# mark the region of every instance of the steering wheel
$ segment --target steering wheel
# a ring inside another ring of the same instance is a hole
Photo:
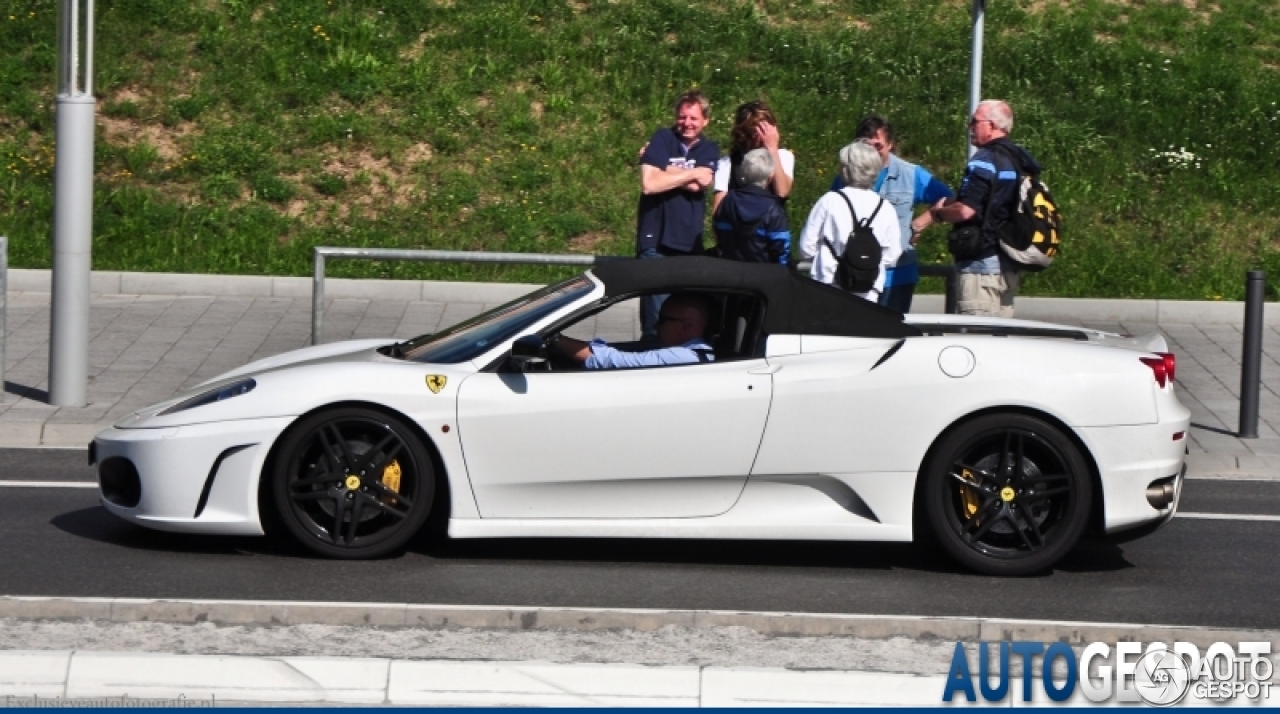
[[[568,356],[554,344],[560,333],[556,333],[547,336],[548,371],[563,371],[579,369],[580,365],[574,360]]]

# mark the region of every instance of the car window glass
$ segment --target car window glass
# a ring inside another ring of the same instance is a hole
[[[705,338],[712,347],[717,362],[760,356],[758,346],[763,316],[764,302],[757,296],[736,292],[699,291],[706,296],[711,312]],[[654,343],[640,343],[640,297],[633,297],[613,304],[603,310],[580,318],[559,330],[562,335],[586,342],[596,339],[602,339],[622,351],[641,351],[655,348]]]
[[[634,342],[640,337],[639,298],[633,298],[618,302],[565,328],[561,334],[572,338],[588,342],[597,338],[613,343]]]
[[[580,276],[558,284],[549,286],[458,324],[440,332],[415,338],[401,345],[403,357],[412,361],[453,364],[474,359],[491,349],[495,345],[515,337],[543,318],[591,292],[595,285],[585,277]]]

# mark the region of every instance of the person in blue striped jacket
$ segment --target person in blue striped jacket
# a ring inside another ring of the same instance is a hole
[[[1021,277],[1016,265],[1000,248],[999,231],[1018,204],[1017,173],[1040,174],[1040,166],[1026,150],[1008,139],[1013,123],[1013,114],[1008,104],[999,100],[987,100],[979,103],[969,122],[971,141],[978,149],[969,161],[955,201],[940,200],[929,212],[935,221],[980,227],[982,242],[973,255],[954,255],[959,281],[958,310],[959,314],[1004,317],[1014,317],[1014,299]]]
[[[766,148],[758,148],[745,153],[736,179],[740,185],[730,185],[713,216],[713,226],[718,252],[721,257],[746,262],[790,264],[791,233],[783,202],[769,189],[769,181],[775,170],[774,158]]]

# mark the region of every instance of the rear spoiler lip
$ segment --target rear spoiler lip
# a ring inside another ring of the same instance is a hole
[[[915,324],[925,336],[938,336],[946,334],[962,334],[989,335],[997,337],[1007,337],[1011,336],[1026,337],[1063,338],[1089,342],[1090,336],[1085,331],[1073,328],[1048,328],[1029,326],[994,325],[972,324],[941,324],[925,325]]]
[[[920,330],[923,334],[936,336],[952,334],[988,335],[1000,337],[1028,337],[1076,340],[1148,353],[1170,352],[1168,342],[1162,334],[1155,331],[1133,336],[1074,326],[1018,319],[948,315],[906,315],[904,322]]]

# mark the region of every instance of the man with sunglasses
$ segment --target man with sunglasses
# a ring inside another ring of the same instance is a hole
[[[657,336],[658,348],[640,352],[629,352],[616,349],[600,339],[587,342],[556,334],[548,338],[548,346],[552,346],[587,369],[621,369],[689,364],[714,361],[712,349],[705,341],[704,336],[710,311],[704,298],[693,293],[674,293],[663,302],[657,321]]]
[[[1041,167],[1026,150],[1008,139],[1013,123],[1012,111],[1007,103],[997,100],[985,100],[978,105],[969,122],[971,141],[978,149],[969,161],[957,196],[953,201],[939,200],[929,211],[934,221],[980,227],[981,243],[972,254],[954,255],[960,290],[957,306],[959,314],[1005,317],[1014,317],[1014,297],[1020,282],[1020,274],[1015,264],[1000,249],[998,231],[1017,207],[1017,178],[1019,173],[1038,174]]]

